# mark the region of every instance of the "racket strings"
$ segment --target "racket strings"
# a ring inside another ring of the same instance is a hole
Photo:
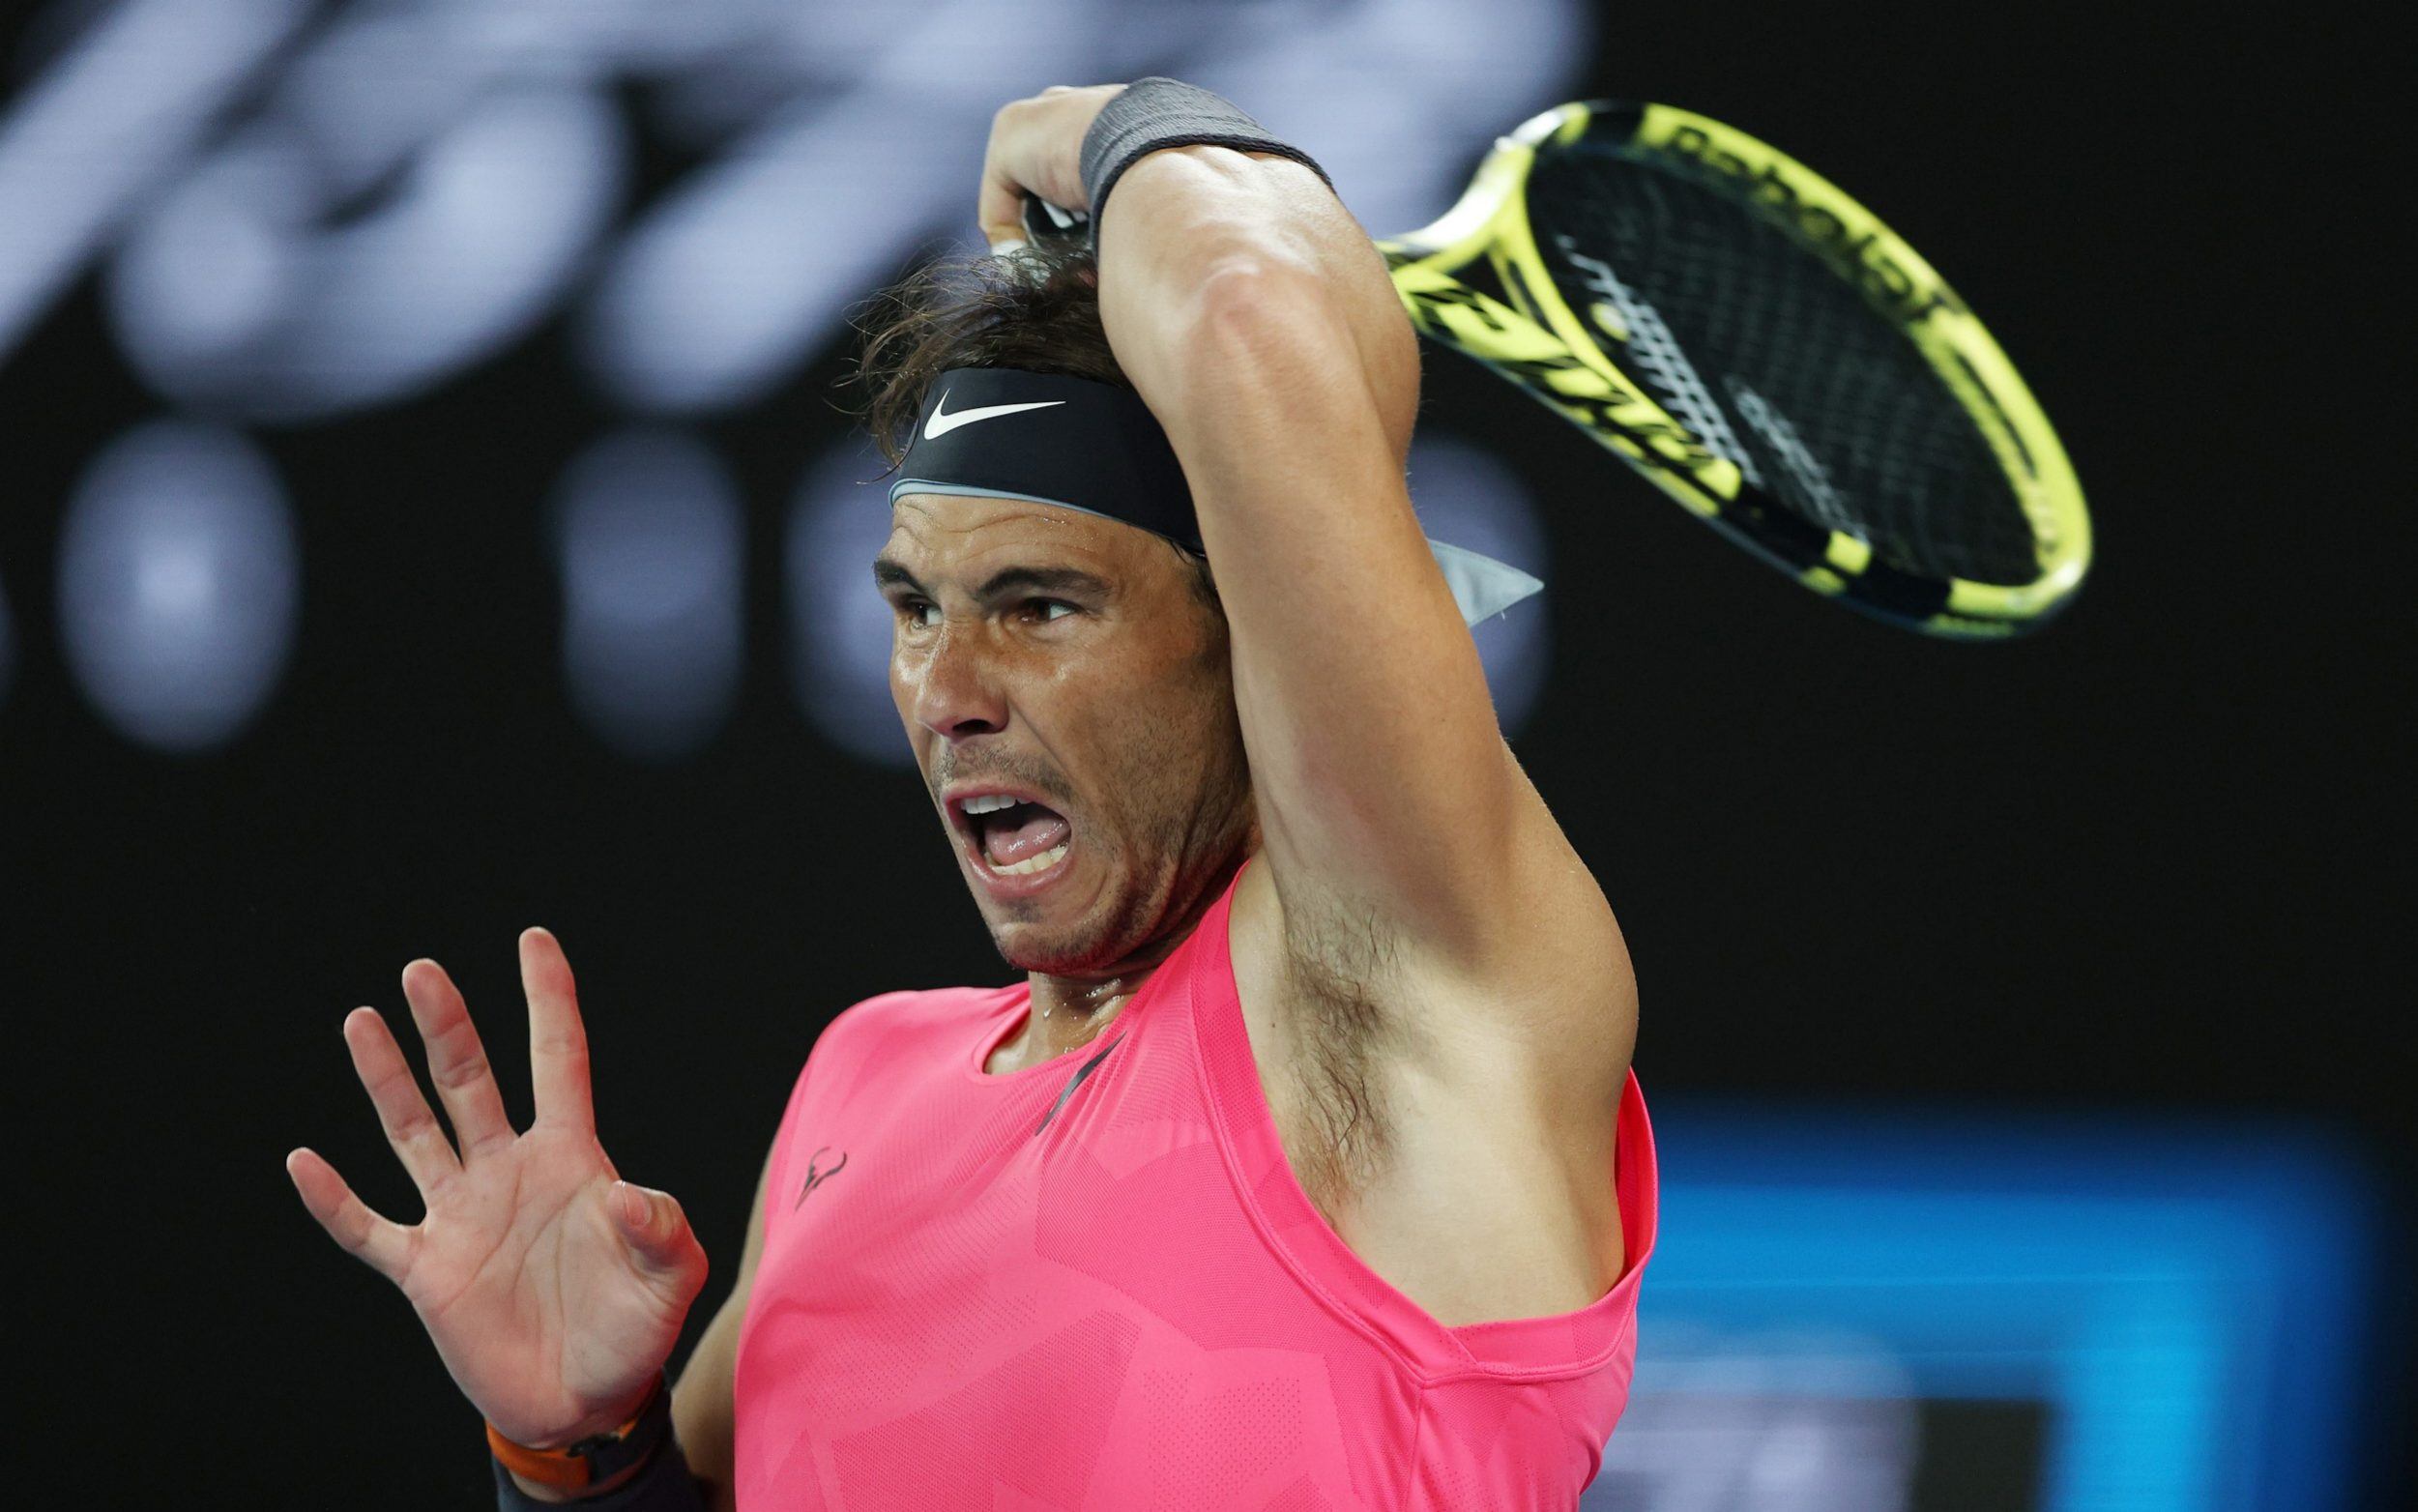
[[[1731,457],[1765,499],[1814,524],[1862,538],[1887,564],[1930,577],[2021,585],[2040,574],[2033,536],[2013,488],[1980,430],[1910,339],[1821,258],[1744,202],[1657,160],[1585,149],[1541,155],[1530,175],[1529,207],[1538,244],[1560,295],[1584,318],[1600,304],[1614,307],[1629,339],[1613,354],[1712,451]]]

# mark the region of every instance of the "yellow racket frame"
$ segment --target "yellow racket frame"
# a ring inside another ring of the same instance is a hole
[[[2031,531],[2039,576],[2015,586],[1948,578],[1940,609],[1918,619],[1857,604],[1928,634],[1962,639],[2000,638],[2034,627],[2065,603],[2086,575],[2092,533],[2078,480],[2046,415],[1982,323],[1920,255],[1847,193],[1779,151],[1736,129],[1669,105],[1579,102],[1542,112],[1499,140],[1455,206],[1423,230],[1378,241],[1405,307],[1421,334],[1484,363],[1575,422],[1688,509],[1822,595],[1856,600],[1851,584],[1874,566],[1875,552],[1865,538],[1833,529],[1817,561],[1805,565],[1777,557],[1733,523],[1746,491],[1738,467],[1707,448],[1619,365],[1629,336],[1616,308],[1599,303],[1583,321],[1559,293],[1530,228],[1524,189],[1541,144],[1571,144],[1609,111],[1638,116],[1629,146],[1692,160],[1708,175],[1732,178],[1794,239],[1822,255],[1910,339],[1985,436],[2012,486]],[[1483,261],[1513,304],[1469,287],[1456,276]],[[1886,564],[1902,575],[1941,582],[1901,564]]]

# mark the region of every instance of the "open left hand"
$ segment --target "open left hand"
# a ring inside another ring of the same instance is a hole
[[[446,1138],[383,1016],[364,1006],[344,1019],[343,1035],[389,1141],[419,1189],[426,1215],[404,1227],[369,1209],[321,1154],[296,1149],[285,1166],[307,1210],[339,1245],[394,1283],[417,1311],[443,1361],[471,1403],[507,1438],[534,1448],[560,1446],[619,1424],[638,1408],[672,1352],[690,1306],[706,1280],[707,1258],[677,1200],[621,1179],[596,1135],[586,1033],[568,959],[548,930],[531,928],[519,938],[521,974],[529,1010],[535,1121],[516,1134],[462,996],[441,966],[422,959],[405,968],[402,984],[459,1148]]]
[[[1079,169],[1082,142],[1092,124],[1107,102],[1127,87],[1122,84],[1078,87],[1054,85],[1039,95],[1010,102],[996,112],[986,151],[977,201],[977,223],[995,251],[1023,243],[1022,199],[1028,190],[1062,208],[1090,211]]]

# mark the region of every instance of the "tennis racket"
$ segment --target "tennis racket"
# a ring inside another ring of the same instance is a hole
[[[1377,242],[1409,315],[1424,336],[1477,360],[1580,427],[1707,524],[1821,596],[1923,634],[1965,639],[2007,637],[2039,626],[2073,598],[2090,562],[2090,527],[2078,481],[2047,417],[1983,324],[1918,254],[1849,195],[1785,155],[1737,130],[1669,105],[1583,101],[1540,113],[1496,143],[1457,203],[1427,228]],[[1082,218],[1029,196],[1024,218],[1033,237],[1070,234]]]

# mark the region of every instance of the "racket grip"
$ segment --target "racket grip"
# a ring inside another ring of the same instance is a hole
[[[1089,217],[1085,212],[1064,210],[1028,190],[1024,195],[1021,218],[1028,241],[1034,244],[1080,239],[1088,235]]]

